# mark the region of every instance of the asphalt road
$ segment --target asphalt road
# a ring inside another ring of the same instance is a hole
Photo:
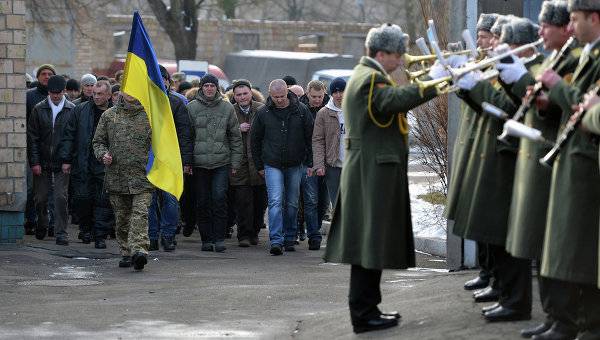
[[[308,251],[306,241],[294,251],[277,257],[269,256],[264,232],[259,247],[239,248],[234,240],[228,241],[228,250],[223,254],[201,252],[197,232],[191,238],[178,237],[179,245],[174,253],[152,252],[149,263],[143,273],[117,267],[119,257],[115,240],[108,240],[108,250],[95,250],[93,246],[72,241],[69,247],[56,246],[53,239],[38,241],[28,235],[21,246],[0,245],[0,339],[204,339],[208,338],[305,339],[333,339],[362,338],[391,339],[519,339],[518,330],[536,321],[495,324],[485,324],[480,315],[480,305],[473,303],[469,292],[462,290],[462,283],[476,274],[472,271],[447,273],[444,259],[418,253],[418,268],[406,271],[385,271],[382,280],[383,299],[382,310],[399,310],[403,317],[400,327],[384,331],[356,336],[352,333],[347,307],[349,266],[326,264],[321,261],[322,251]],[[541,320],[537,295],[534,304],[534,319]]]

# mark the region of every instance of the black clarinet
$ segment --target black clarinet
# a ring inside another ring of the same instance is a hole
[[[540,164],[546,167],[551,168],[559,154],[561,149],[565,145],[575,132],[579,126],[586,112],[582,107],[570,117],[576,116],[576,119],[571,119],[571,117],[558,137],[553,147],[544,157],[539,160]],[[596,85],[592,91],[598,95],[600,92],[600,85]]]
[[[518,109],[511,119],[519,122],[529,110],[533,105],[538,95],[542,92],[543,88],[543,83],[538,81],[534,84],[532,93],[525,102],[524,100]],[[557,54],[553,57],[552,61],[548,67],[548,69],[556,70],[560,64],[569,54],[576,41],[575,37],[570,37]],[[504,131],[498,138],[498,140],[508,144],[508,136]]]

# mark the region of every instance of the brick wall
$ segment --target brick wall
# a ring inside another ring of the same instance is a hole
[[[0,211],[23,211],[26,197],[25,169],[26,153],[25,112],[25,81],[24,77],[26,37],[25,28],[25,1],[9,0],[0,2]]]

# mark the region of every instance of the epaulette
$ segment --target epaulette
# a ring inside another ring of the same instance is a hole
[[[594,58],[598,58],[600,55],[600,47],[596,47],[592,49],[591,54],[592,56],[593,54]]]
[[[582,52],[582,48],[580,47],[575,47],[577,48],[573,48],[570,52],[570,55],[577,59],[580,58]]]

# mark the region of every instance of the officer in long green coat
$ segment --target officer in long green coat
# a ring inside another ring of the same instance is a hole
[[[464,171],[467,166],[476,131],[479,113],[475,112],[471,106],[463,103],[460,116],[460,123],[455,142],[453,147],[451,169],[445,213],[446,218],[450,220],[455,220],[456,216],[458,202],[462,199],[469,200],[471,195],[468,188],[463,188],[462,185],[465,175]],[[473,290],[487,287],[492,277],[493,260],[489,253],[489,246],[485,243],[481,242],[477,244],[478,254],[478,262],[481,269],[477,277],[466,282],[463,287],[467,290]],[[487,49],[491,47],[491,40],[493,36],[491,29],[499,15],[492,13],[488,14],[482,13],[479,18],[477,25],[477,42],[478,48]]]
[[[352,325],[356,333],[397,326],[398,313],[382,313],[377,306],[381,301],[380,282],[382,268],[401,269],[415,266],[414,244],[411,220],[407,173],[408,153],[406,112],[436,96],[434,90],[427,90],[422,97],[416,85],[396,87],[388,74],[401,65],[407,37],[397,25],[385,24],[369,31],[365,44],[368,56],[363,57],[355,68],[346,88],[343,103],[343,109],[346,127],[346,158],[341,174],[340,187],[324,258],[328,262],[346,263],[351,264],[349,303]]]
[[[506,244],[506,249],[513,257],[535,260],[540,264],[545,227],[551,176],[551,172],[539,163],[539,159],[547,153],[549,148],[540,143],[521,138],[517,158],[511,203]],[[544,49],[553,52],[540,67],[533,68],[531,73],[525,73],[510,89],[516,97],[523,96],[528,86],[533,86],[536,82],[534,77],[560,60],[555,68],[560,75],[568,81],[576,67],[581,50],[575,42],[566,43],[572,34],[567,26],[569,22],[569,14],[565,0],[544,1],[539,17],[541,27],[540,34],[544,41]],[[552,105],[539,111],[534,105],[525,113],[524,121],[526,125],[540,130],[546,139],[555,140],[562,112],[558,106]],[[522,330],[521,334],[527,338],[549,330],[554,321],[550,295],[555,281],[538,275],[538,286],[543,309],[547,316],[545,321],[531,328]],[[517,67],[508,66],[500,74],[507,77],[518,78]]]
[[[518,141],[511,139],[507,145],[496,138],[502,131],[504,122],[494,117],[486,115],[481,117],[479,129],[471,155],[474,165],[467,174],[474,188],[468,215],[458,216],[454,230],[460,237],[490,243],[496,265],[496,275],[500,282],[500,290],[499,303],[483,309],[485,319],[490,322],[501,321],[525,320],[530,318],[531,306],[531,278],[530,261],[512,257],[505,250],[506,235]],[[509,92],[516,79],[502,78],[503,90],[495,88],[489,81],[480,81],[473,84],[469,79],[472,75],[467,75],[457,83],[466,93],[466,102],[480,108],[483,102],[492,103],[510,114],[514,114],[519,104],[513,100],[514,95]],[[512,48],[531,43],[537,40],[537,26],[527,19],[515,18],[502,27],[500,42],[508,44]],[[528,49],[518,55],[527,61],[525,65],[518,59],[512,64],[519,65],[521,73],[527,73],[529,69],[537,67],[543,60],[543,56],[535,53],[533,49]],[[476,301],[481,301],[481,295],[475,295]]]
[[[557,324],[562,327],[552,327],[549,331],[564,334],[568,337],[574,337],[579,331],[579,339],[600,338],[600,291],[597,287],[598,273],[598,226],[600,199],[600,173],[598,169],[598,143],[593,135],[578,128],[572,136],[562,148],[558,157],[554,162],[541,269],[541,275],[563,282],[559,301],[552,302],[556,309],[564,312],[557,317]],[[572,106],[582,102],[583,94],[596,85],[600,77],[600,2],[596,0],[569,0],[569,7],[572,25],[576,37],[580,42],[585,44],[571,84],[567,84],[556,72],[546,70],[539,78],[549,90],[549,101],[560,106],[563,112],[561,127],[565,125],[572,113]],[[565,306],[555,306],[556,302],[564,302]]]

